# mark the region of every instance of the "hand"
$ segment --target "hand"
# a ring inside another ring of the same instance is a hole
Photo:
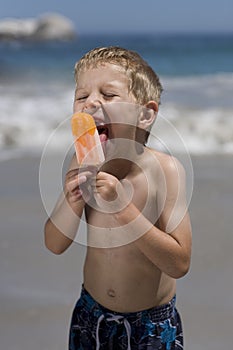
[[[80,169],[72,169],[66,174],[65,183],[65,194],[68,201],[71,206],[75,208],[75,206],[79,201],[85,199],[83,200],[88,201],[91,196],[90,193],[90,189],[91,189],[89,180],[93,176],[92,172],[88,170],[80,172]]]
[[[118,212],[122,210],[129,204],[132,199],[133,191],[131,183],[127,180],[120,181],[114,176],[105,172],[100,172],[96,175],[96,179],[92,181],[93,194],[96,202],[99,207],[103,212],[110,213]]]

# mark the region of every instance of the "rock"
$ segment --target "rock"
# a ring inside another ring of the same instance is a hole
[[[0,40],[69,40],[73,39],[77,36],[73,23],[69,19],[61,15],[55,13],[43,15],[39,18],[16,19],[10,18],[5,19],[0,21]]]
[[[36,21],[33,19],[17,19],[10,18],[0,21],[0,38],[5,39],[17,39],[22,37],[24,38],[29,37],[33,34],[36,29],[37,25]]]
[[[70,20],[63,16],[56,14],[51,14],[49,15],[45,15],[39,19],[38,19],[37,23],[37,27],[33,35],[35,39],[42,40],[69,40],[74,38],[75,36],[75,31],[74,26]]]

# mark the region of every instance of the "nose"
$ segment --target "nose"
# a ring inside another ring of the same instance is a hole
[[[102,103],[101,100],[97,94],[92,94],[88,96],[85,102],[83,110],[84,109],[85,111],[89,110],[87,111],[94,111],[100,107]]]

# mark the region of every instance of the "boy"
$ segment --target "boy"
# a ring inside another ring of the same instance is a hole
[[[84,268],[84,279],[81,295],[74,309],[70,329],[69,350],[90,349],[183,349],[183,340],[181,320],[175,307],[176,279],[185,275],[189,269],[191,252],[191,227],[185,199],[185,176],[183,168],[175,158],[145,146],[149,132],[157,114],[162,87],[156,74],[151,68],[137,53],[118,47],[96,48],[85,55],[75,66],[76,87],[74,105],[74,112],[87,112],[92,114],[98,129],[106,159],[104,163],[96,169],[91,168],[81,169],[74,156],[66,176],[64,188],[64,197],[59,201],[45,226],[45,244],[53,253],[60,254],[68,248],[74,239],[80,223],[80,219],[84,210],[88,229],[88,245]]]

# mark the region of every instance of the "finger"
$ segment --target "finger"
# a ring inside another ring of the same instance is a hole
[[[83,175],[87,177],[87,178],[91,178],[95,177],[95,173],[91,172],[93,171],[85,170],[87,171],[80,171],[79,174],[80,176]]]
[[[78,175],[77,179],[79,184],[80,185],[86,182],[87,180],[87,176],[83,174],[79,174],[81,175]]]
[[[94,187],[101,187],[106,186],[107,182],[104,180],[97,180],[99,181],[95,181],[93,184]]]
[[[97,173],[96,178],[97,179],[102,180],[100,179],[104,180],[102,179],[107,179],[111,177],[113,177],[113,176],[105,172],[100,171],[100,172]]]
[[[71,169],[73,170],[69,170],[66,174],[66,178],[69,179],[79,174],[80,170],[79,172],[79,169]]]
[[[82,176],[84,175],[80,176],[79,176],[68,182],[67,182],[66,186],[68,190],[68,191],[72,192],[79,188],[80,185],[86,182],[86,176]]]
[[[73,180],[75,181],[72,181],[66,184],[66,190],[70,193],[74,193],[75,190],[78,189],[79,185],[77,181]]]
[[[68,180],[76,176],[79,176],[83,175],[87,177],[91,177],[93,174],[92,172],[88,170],[84,171],[81,171],[81,170],[77,168],[78,169],[73,169],[67,172],[66,177]]]
[[[72,203],[75,203],[76,202],[82,198],[82,193],[80,192],[74,195],[72,195],[69,197],[69,201]]]

